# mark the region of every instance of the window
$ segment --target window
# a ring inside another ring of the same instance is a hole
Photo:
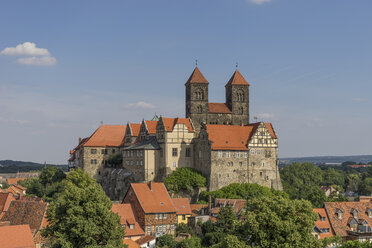
[[[197,112],[199,113],[203,113],[203,108],[200,104],[198,107],[197,105]]]
[[[191,149],[190,148],[186,148],[186,157],[191,157]]]
[[[140,163],[141,167],[143,165],[143,161],[141,159]]]
[[[247,158],[248,156],[248,152],[244,152],[244,157]]]
[[[159,214],[155,214],[155,219],[159,219]]]
[[[218,151],[218,157],[221,158],[222,158],[222,151]]]
[[[186,215],[182,215],[182,220],[186,220]]]
[[[173,167],[176,168],[177,167],[177,163],[175,162],[173,162]]]
[[[238,152],[236,152],[235,155],[236,158],[239,158],[240,157],[240,153]]]
[[[262,162],[262,166],[265,166],[265,162]]]
[[[171,224],[171,230],[175,230],[176,229],[174,224]]]
[[[242,162],[239,162],[239,163],[240,168],[243,164]]]
[[[136,161],[136,165],[138,166],[139,165],[139,161]]]
[[[252,161],[251,166],[254,166],[255,164],[255,162],[253,162]]]
[[[255,154],[255,150],[253,149],[252,148],[250,152],[252,156],[253,155]]]
[[[321,217],[321,221],[324,222],[326,221],[326,217]]]
[[[129,229],[134,229],[134,224],[130,224],[129,227]]]
[[[190,167],[190,162],[188,160],[186,163],[186,167]]]
[[[131,159],[131,165],[135,164],[134,163],[133,159],[132,161]]]
[[[91,154],[96,154],[97,153],[97,149],[91,149]]]
[[[328,228],[322,228],[320,229],[321,233],[329,233],[330,231],[330,229]]]
[[[140,154],[138,150],[136,152],[136,156],[139,157],[140,155],[138,154]]]
[[[226,153],[226,158],[230,158],[230,152],[228,150]]]
[[[95,159],[91,159],[91,164],[97,164],[97,160]]]
[[[257,150],[257,154],[260,155],[261,154],[261,150]]]
[[[105,154],[105,149],[102,149],[101,152],[101,154]]]
[[[263,172],[260,172],[260,176],[262,177],[263,176]]]
[[[200,150],[199,152],[199,158],[203,157],[202,156],[202,152]]]
[[[172,148],[172,156],[174,157],[178,156],[178,149],[176,148]]]
[[[244,108],[243,107],[239,107],[238,112],[238,114],[242,115],[244,112]]]

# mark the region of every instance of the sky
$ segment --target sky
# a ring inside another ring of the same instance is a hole
[[[69,150],[76,146],[79,137],[88,137],[101,124],[124,124],[152,118],[156,114],[168,117],[184,117],[184,84],[194,68],[197,59],[199,68],[209,82],[209,101],[224,102],[224,86],[234,72],[236,63],[239,70],[250,84],[250,100],[251,122],[255,115],[259,121],[272,122],[279,139],[279,157],[372,154],[372,102],[371,98],[372,86],[372,0],[184,0],[88,1],[10,0],[0,2],[0,160],[6,159],[65,164],[69,156]]]

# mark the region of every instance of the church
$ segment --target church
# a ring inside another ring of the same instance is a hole
[[[102,186],[111,199],[120,199],[131,182],[163,181],[168,175],[178,168],[186,167],[193,168],[202,173],[207,179],[207,190],[216,190],[233,183],[255,183],[278,190],[282,189],[278,166],[278,138],[271,123],[256,122],[250,124],[249,105],[249,84],[237,69],[225,85],[226,103],[210,103],[208,99],[209,83],[199,69],[195,68],[185,84],[186,94],[185,99],[186,118],[178,118],[155,117],[151,120],[144,120],[140,123],[130,123],[114,126],[102,125],[89,137],[79,140],[78,146],[70,152],[69,166],[82,168],[94,177]],[[121,153],[123,159],[120,164],[114,163],[110,159],[115,153]]]

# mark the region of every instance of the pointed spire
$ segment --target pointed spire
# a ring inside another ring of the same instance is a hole
[[[235,70],[234,74],[232,76],[226,85],[226,86],[235,85],[248,85],[249,87],[249,84],[241,74],[238,70]]]
[[[186,83],[186,84],[191,83],[202,83],[209,84],[209,83],[205,78],[198,68],[199,67],[195,67],[194,71],[192,73]]]

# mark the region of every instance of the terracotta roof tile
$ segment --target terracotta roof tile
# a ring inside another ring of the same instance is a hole
[[[140,236],[144,235],[144,231],[143,230],[139,224],[136,218],[134,210],[131,204],[127,204],[123,203],[125,204],[113,204],[112,207],[112,212],[116,213],[120,216],[121,220],[121,225],[125,225],[125,237],[130,236]],[[129,229],[129,224],[134,224],[134,229]]]
[[[172,132],[176,124],[183,124],[187,127],[189,132],[194,132],[193,126],[192,126],[190,118],[169,118],[161,117],[162,120],[164,124],[165,128],[167,132]]]
[[[130,123],[129,126],[131,130],[132,134],[133,137],[137,137],[139,135],[141,124],[137,123]]]
[[[249,87],[249,84],[241,74],[238,70],[236,70],[226,85],[226,86],[235,85],[248,85]]]
[[[15,198],[12,193],[6,193],[0,192],[0,219],[2,215],[3,210],[4,211],[8,211],[7,210],[9,206],[11,201],[14,200],[15,200]]]
[[[172,198],[174,205],[175,206],[177,211],[176,214],[179,215],[185,215],[190,214],[191,216],[192,212],[190,206],[189,199],[187,198]]]
[[[210,113],[224,113],[229,114],[233,113],[231,111],[225,103],[208,103],[208,108]]]
[[[119,147],[121,144],[125,135],[126,127],[126,125],[101,125],[89,138],[82,146],[87,147],[104,147],[106,146]]]
[[[335,235],[334,231],[331,225],[325,209],[323,208],[314,208],[313,211],[317,213],[319,217],[319,219],[315,222],[315,226],[316,226],[319,228],[329,228],[330,232],[328,233],[319,233],[320,238],[322,239],[326,237],[331,237]],[[322,221],[321,217],[325,218],[325,221]]]
[[[32,234],[29,225],[13,225],[11,226],[4,226],[0,227],[0,244],[2,248],[34,248],[35,246]]]
[[[208,204],[190,204],[190,207],[192,212],[192,216],[197,216],[201,215],[202,209],[205,209],[205,212],[208,208]]]
[[[200,83],[209,84],[209,83],[205,78],[198,68],[199,67],[195,67],[194,71],[192,73],[186,83],[186,84],[191,83]]]
[[[163,183],[149,182],[151,183],[131,183],[131,186],[135,193],[139,202],[143,209],[145,213],[169,213],[176,212],[176,209]]]
[[[156,128],[158,121],[149,121],[147,120],[146,119],[145,124],[147,128],[147,130],[150,135],[156,134]]]
[[[147,243],[156,239],[156,237],[151,236],[147,235],[137,240],[136,241],[137,244],[142,245],[146,244]]]
[[[26,179],[24,178],[9,178],[8,177],[7,182],[9,185],[16,184],[19,182],[17,181],[22,181]]]
[[[124,239],[123,242],[124,244],[128,245],[128,248],[139,248],[140,246],[134,241],[130,239]]]
[[[241,210],[242,211],[246,204],[246,200],[244,199],[232,199],[216,198],[214,202],[214,205],[220,207],[224,207],[228,206],[233,208],[233,209],[236,214],[240,214]]]
[[[272,137],[276,139],[277,137],[273,127],[271,123],[265,123],[265,125],[269,132]]]
[[[47,207],[47,203],[43,202],[27,201],[11,201],[7,212],[2,216],[1,221],[9,221],[11,225],[21,225],[26,224],[30,225],[32,232],[35,233],[42,227],[44,216],[46,212]]]

